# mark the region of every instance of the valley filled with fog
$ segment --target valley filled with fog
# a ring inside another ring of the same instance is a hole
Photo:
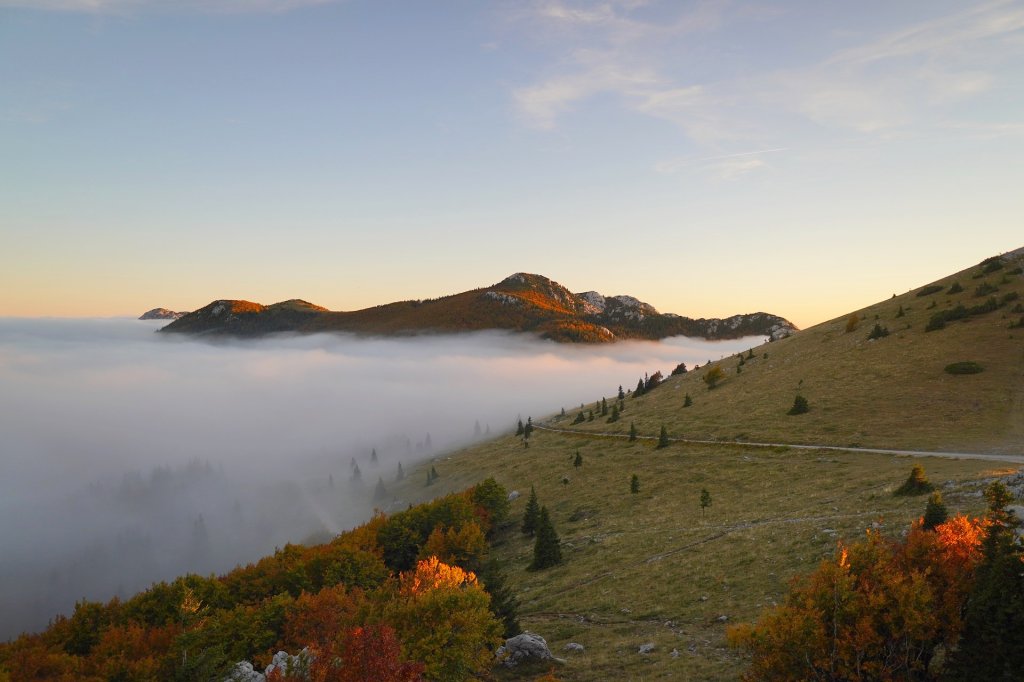
[[[291,542],[325,537],[366,520],[374,508],[404,507],[404,502],[375,490],[379,480],[393,484],[400,462],[407,473],[418,462],[478,439],[509,432],[519,417],[540,417],[631,388],[646,373],[669,373],[679,362],[702,363],[760,344],[762,337],[716,342],[682,338],[592,346],[564,345],[503,333],[375,339],[328,335],[213,342],[154,333],[164,323],[122,320],[0,319],[0,596],[0,640],[43,627],[56,613],[70,613],[76,600],[126,597],[152,583],[187,572],[221,573]]]

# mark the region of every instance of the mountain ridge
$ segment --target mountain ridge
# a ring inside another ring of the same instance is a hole
[[[650,305],[628,295],[605,296],[593,290],[577,294],[545,276],[518,272],[490,286],[433,299],[400,301],[349,312],[331,311],[298,298],[269,305],[243,300],[219,299],[172,322],[159,331],[173,333],[254,337],[275,333],[347,332],[371,335],[406,335],[422,333],[454,333],[467,331],[500,330],[534,333],[548,340],[570,343],[605,343],[628,339],[654,340],[679,335],[717,340],[759,335],[778,340],[798,329],[783,317],[764,312],[739,314],[724,318],[691,318],[671,313],[663,314]]]

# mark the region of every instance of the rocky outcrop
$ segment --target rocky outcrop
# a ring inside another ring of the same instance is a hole
[[[513,667],[526,663],[549,661],[565,662],[553,656],[544,638],[536,633],[524,632],[506,640],[505,644],[496,650],[496,658],[507,667]]]
[[[146,312],[137,319],[142,320],[177,320],[188,313],[182,312],[177,312],[164,308],[155,308]]]

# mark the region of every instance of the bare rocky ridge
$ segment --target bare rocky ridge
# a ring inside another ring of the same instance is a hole
[[[436,299],[404,301],[351,312],[335,312],[297,299],[269,305],[237,300],[217,300],[170,323],[161,332],[252,337],[281,332],[308,333],[340,331],[374,335],[398,335],[493,330],[527,331],[558,342],[603,343],[626,339],[657,339],[681,335],[711,339],[726,339],[759,334],[776,340],[796,331],[796,327],[782,317],[762,312],[736,315],[723,319],[695,319],[673,314],[662,314],[650,305],[628,295],[605,296],[594,291],[575,294],[553,280],[536,274],[516,273],[492,286]]]
[[[155,308],[146,312],[137,319],[142,320],[176,320],[187,314],[186,312],[177,312],[164,308]]]

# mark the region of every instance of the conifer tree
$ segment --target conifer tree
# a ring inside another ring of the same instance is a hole
[[[670,442],[666,426],[662,425],[657,446],[658,449],[664,448],[669,446]]]
[[[700,499],[700,505],[702,509],[702,516],[706,514],[706,508],[711,506],[712,502],[711,495],[707,489],[702,489]]]
[[[601,398],[601,407],[600,416],[608,416],[609,411],[606,398]]]
[[[490,609],[495,616],[503,625],[503,637],[508,638],[513,637],[521,633],[522,629],[518,620],[518,611],[520,604],[508,583],[502,564],[498,560],[491,558],[484,565],[478,576],[483,585],[485,590],[490,596]]]
[[[562,557],[560,546],[560,540],[552,524],[547,508],[542,505],[538,516],[536,536],[534,546],[533,561],[529,567],[530,570],[541,570],[561,563]]]
[[[793,405],[787,413],[789,415],[798,415],[803,414],[809,411],[808,401],[801,395],[795,396]]]
[[[644,394],[644,383],[643,379],[639,379],[637,387],[634,393],[634,397],[638,397]]]
[[[686,394],[684,398],[683,408],[692,406],[693,402],[691,397],[689,393],[686,393]]]
[[[631,494],[638,494],[640,489],[640,484],[638,475],[633,474],[631,478],[630,485],[630,490]]]
[[[375,448],[372,448],[371,455],[371,462],[375,464],[378,463],[378,456]]]
[[[613,405],[611,412],[611,414],[607,420],[607,423],[613,423],[619,420],[620,416],[620,413],[617,405]]]
[[[399,461],[397,469],[396,481],[400,481],[404,479],[405,476],[401,461],[400,463]]]
[[[437,471],[434,466],[431,466],[430,473],[432,480],[435,480],[440,477]]]
[[[531,492],[524,512],[523,521],[521,527],[521,533],[528,535],[534,535],[537,529],[539,513],[539,506],[535,488],[531,485]]]
[[[618,388],[618,392],[617,397],[619,401],[624,400],[625,396],[625,394],[621,385],[620,384]]]
[[[579,451],[577,449],[573,464],[576,469],[582,467],[583,459]]]
[[[948,511],[942,500],[941,492],[933,491],[929,498],[923,518],[922,527],[926,530],[933,530],[947,520],[948,516]]]
[[[920,495],[934,490],[934,485],[928,481],[923,466],[919,465],[914,465],[910,474],[907,479],[894,493],[894,495]]]
[[[629,436],[628,441],[632,442],[637,440],[637,430],[634,422],[631,422],[630,427]]]
[[[574,425],[582,423],[586,421],[586,418],[583,412],[581,412],[583,411],[579,412],[577,416],[572,423]]]
[[[356,464],[352,472],[351,479],[353,481],[361,481],[361,472],[357,464]]]
[[[516,431],[515,435],[518,436],[522,436],[524,433],[524,427],[523,423],[521,419],[519,419],[518,422]]]
[[[592,422],[594,419],[594,413],[591,409],[588,413],[587,421]]]
[[[387,497],[387,491],[382,479],[382,477],[379,477],[378,482],[375,489],[374,498],[376,500],[381,500]]]

